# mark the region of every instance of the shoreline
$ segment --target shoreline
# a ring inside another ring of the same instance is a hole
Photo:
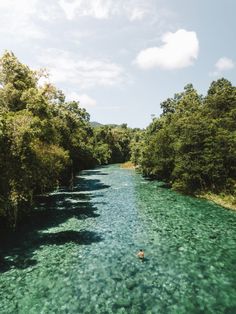
[[[216,204],[217,205],[224,207],[226,209],[236,211],[236,199],[233,195],[229,194],[219,194],[219,195],[209,192],[207,193],[203,193],[194,195],[195,197],[207,200],[212,202]],[[130,161],[123,163],[120,166],[120,168],[130,170],[134,170],[138,168],[138,166],[136,166]]]
[[[206,194],[202,194],[196,195],[196,197],[204,199],[210,201],[227,209],[231,210],[236,211],[236,198],[231,195],[219,195],[211,193],[204,193]]]
[[[137,167],[130,161],[123,163],[120,165],[120,168],[124,169],[135,170]]]

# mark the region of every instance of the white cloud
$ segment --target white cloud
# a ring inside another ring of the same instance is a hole
[[[44,2],[44,0],[39,1],[37,7],[37,12],[35,17],[43,22],[51,23],[51,24],[55,22],[56,20],[60,19],[64,16],[62,12],[61,13],[61,8],[58,3],[57,1],[53,1],[49,2],[49,1]]]
[[[153,0],[149,1],[139,0],[86,0],[59,0],[59,4],[66,15],[67,19],[71,20],[77,17],[85,16],[94,18],[99,19],[107,19],[113,16],[125,16],[131,21],[140,20],[152,12],[152,6]]]
[[[108,18],[110,10],[110,6],[111,4],[109,0],[108,1],[96,0],[85,0],[87,1],[79,0],[70,1],[66,0],[60,0],[59,3],[61,7],[64,11],[68,19],[72,19],[76,17],[77,16],[91,16],[99,19]]]
[[[223,72],[231,70],[235,67],[235,64],[233,60],[229,58],[225,57],[222,57],[218,59],[218,60],[215,64],[215,69],[214,71],[209,73],[210,76],[218,76],[222,75]]]
[[[150,1],[145,0],[147,1],[140,0],[142,1],[132,0],[128,0],[130,1],[124,0],[126,1],[121,1],[121,3],[119,8],[117,11],[121,13],[119,14],[123,14],[131,21],[142,20],[146,17],[150,15],[154,12],[156,7],[155,2],[148,0]]]
[[[50,79],[55,83],[62,82],[60,83],[72,84],[73,86],[77,86],[82,89],[90,88],[94,86],[109,86],[118,85],[128,81],[128,77],[123,68],[120,66],[107,60],[99,60],[86,58],[84,59],[79,56],[76,56],[68,52],[63,50],[50,49],[43,52],[38,58],[40,65],[47,68],[50,75]]]
[[[199,42],[196,33],[191,31],[187,31],[182,28],[174,33],[170,32],[164,34],[162,38],[163,45],[159,47],[154,47],[143,50],[139,53],[135,61],[138,66],[143,69],[156,68],[154,67],[171,70],[183,68],[192,65],[198,56],[199,48]]]
[[[30,2],[27,0],[7,0],[9,1],[4,0],[0,0],[0,9],[3,10],[15,11],[22,12],[22,14],[27,15],[32,13],[35,9],[35,4],[36,4],[38,0],[31,0]]]
[[[145,16],[147,12],[144,12],[146,11],[140,8],[135,8],[130,12],[129,19],[132,21],[138,20],[142,20]]]
[[[0,0],[0,33],[4,35],[9,35],[13,36],[15,40],[20,41],[18,40],[23,40],[26,38],[42,38],[44,35],[41,29],[34,23],[33,19],[37,14],[37,8],[38,0],[30,0],[32,1],[24,0],[19,1],[15,0],[10,0],[8,1]]]
[[[79,94],[75,92],[70,92],[72,93],[68,93],[66,99],[69,101],[79,101],[81,107],[86,108],[88,108],[96,106],[97,104],[96,100],[86,94]]]
[[[218,70],[216,71],[220,71],[220,72],[233,69],[235,66],[234,61],[230,59],[225,57],[220,58],[217,62],[216,61],[215,68]]]

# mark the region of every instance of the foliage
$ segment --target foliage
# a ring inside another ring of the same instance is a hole
[[[34,71],[20,62],[12,52],[5,52],[0,60],[0,170],[1,174],[0,181],[0,223],[4,221],[4,224],[15,228],[19,219],[23,219],[24,215],[31,210],[35,195],[48,192],[61,184],[72,185],[74,173],[79,170],[93,167],[100,164],[117,163],[125,162],[130,159],[130,141],[135,132],[124,124],[120,126],[114,125],[92,127],[89,114],[76,101],[66,102],[64,93],[50,83],[46,83],[42,86],[38,85],[40,78],[47,76],[45,70]]]
[[[94,130],[95,152],[95,155],[98,160],[100,164],[117,163],[121,163],[130,160],[130,143],[132,135],[132,129],[128,128],[126,124],[124,124],[120,126],[110,126],[108,125],[96,127]]]
[[[193,193],[210,191],[216,193],[225,192],[235,194],[236,172],[236,126],[235,122],[236,114],[236,89],[230,82],[225,79],[220,79],[212,83],[205,98],[198,94],[191,84],[187,85],[182,93],[176,94],[173,98],[169,98],[161,104],[163,112],[160,118],[155,118],[148,127],[141,140],[137,141],[132,149],[133,162],[140,165],[142,171],[145,175],[158,178],[169,183],[176,189],[188,193]],[[136,158],[138,150],[140,152]]]
[[[70,178],[73,177],[73,171],[94,166],[98,162],[94,156],[93,141],[93,131],[89,123],[89,115],[84,109],[80,108],[77,102],[65,102],[65,96],[51,84],[39,86],[38,81],[42,72],[33,71],[18,61],[12,52],[5,52],[0,61],[0,170],[1,174],[0,181],[0,218],[4,218],[6,224],[15,227],[19,219],[29,212],[33,201],[34,195],[47,192],[53,189],[60,183],[69,183]]]

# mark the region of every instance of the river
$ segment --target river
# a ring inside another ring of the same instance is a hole
[[[76,179],[73,191],[62,189],[39,199],[33,215],[28,219],[12,242],[4,248],[4,263],[0,270],[0,313],[85,313],[89,314],[100,313],[162,314],[175,313],[193,313],[232,314],[236,312],[236,213],[206,201],[181,195],[166,188],[159,182],[146,180],[133,170],[121,169],[117,164],[92,170],[83,171]],[[145,258],[143,262],[135,256],[141,248],[145,253]]]

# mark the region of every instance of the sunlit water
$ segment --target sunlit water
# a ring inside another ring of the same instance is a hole
[[[4,263],[0,275],[0,313],[132,313],[136,314],[161,313],[221,313],[232,314],[236,312],[236,213],[222,208],[208,202],[180,195],[163,187],[160,183],[147,181],[131,170],[121,169],[115,165],[82,172],[81,176],[77,178],[73,191],[64,190],[58,191],[40,200],[34,218],[34,224],[30,221],[22,228],[28,231],[18,236],[18,243],[15,247],[5,248]],[[145,251],[145,259],[143,263],[135,256],[141,247]]]

